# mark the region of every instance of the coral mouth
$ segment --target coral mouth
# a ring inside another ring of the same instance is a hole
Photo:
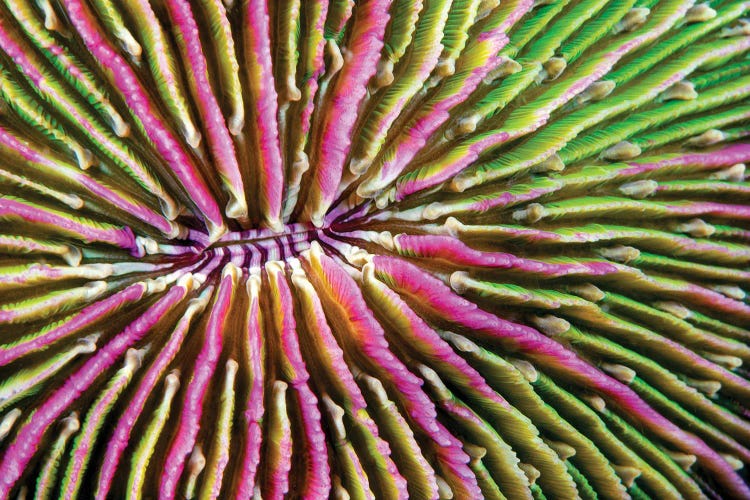
[[[319,241],[319,234],[326,231],[326,228],[318,228],[310,223],[295,223],[282,226],[281,232],[270,229],[256,229],[226,233],[209,246],[202,250],[202,252],[224,252],[228,255],[237,256],[243,255],[241,267],[248,267],[265,263],[266,261],[285,260],[290,257],[294,257],[304,251],[308,250],[313,241]],[[239,262],[239,260],[232,260],[232,262]]]

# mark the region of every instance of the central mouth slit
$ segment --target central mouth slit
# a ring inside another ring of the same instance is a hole
[[[272,229],[262,228],[243,231],[230,232],[221,237],[218,241],[211,245],[211,248],[224,247],[238,245],[244,245],[265,244],[266,242],[284,240],[295,242],[315,239],[315,237],[321,229],[314,226],[308,223],[296,223],[285,225],[282,232],[274,232]]]
[[[309,223],[294,223],[283,226],[282,232],[276,232],[271,229],[265,228],[231,232],[225,234],[218,240],[201,251],[202,254],[210,254],[216,256],[222,255],[231,257],[233,263],[241,267],[251,267],[262,265],[266,262],[277,260],[285,260],[309,249],[312,242],[320,240],[322,230]]]

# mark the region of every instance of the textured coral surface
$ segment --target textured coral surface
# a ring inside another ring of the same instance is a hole
[[[0,498],[484,498],[750,498],[750,370],[750,190],[744,164],[750,156],[750,1],[667,0],[0,0]]]

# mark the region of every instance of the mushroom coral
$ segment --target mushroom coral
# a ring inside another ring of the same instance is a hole
[[[744,178],[750,147],[750,2],[729,0],[207,0],[0,0],[0,498],[536,498],[750,498],[746,468],[750,463],[750,237],[750,185]]]

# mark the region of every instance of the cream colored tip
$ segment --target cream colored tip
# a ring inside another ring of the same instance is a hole
[[[235,219],[245,218],[248,217],[248,208],[247,203],[244,196],[241,197],[234,193],[230,193],[228,202],[225,209],[225,213],[227,217]]]
[[[608,161],[623,161],[633,159],[641,154],[641,149],[639,146],[628,141],[622,141],[601,152],[601,158]]]
[[[685,319],[689,318],[692,314],[690,310],[683,305],[677,302],[671,301],[658,301],[653,304],[653,306],[676,317],[680,319]]]
[[[344,61],[341,50],[338,45],[335,41],[331,39],[327,39],[326,48],[327,53],[331,59],[331,64],[327,68],[327,73],[330,77],[336,73],[343,67]]]
[[[182,287],[189,291],[193,290],[196,284],[194,277],[192,273],[186,273],[179,278],[176,285]]]
[[[746,167],[744,163],[738,163],[728,168],[717,171],[713,173],[709,176],[709,179],[724,180],[732,182],[740,182],[744,180]]]
[[[530,382],[535,382],[538,380],[539,374],[537,370],[532,363],[525,360],[517,359],[509,359],[509,362]]]
[[[708,3],[702,3],[693,6],[686,12],[685,17],[686,22],[690,23],[697,22],[703,22],[707,21],[716,17],[717,13]]]
[[[628,488],[632,486],[634,482],[642,473],[639,469],[631,466],[627,466],[613,465],[613,468],[618,476],[620,477],[624,485]]]
[[[582,298],[588,301],[596,303],[602,300],[606,296],[604,292],[600,289],[594,285],[589,283],[583,283],[585,284],[573,285],[568,287],[569,291]]]
[[[637,375],[635,371],[628,367],[620,364],[608,363],[602,363],[600,366],[604,371],[618,380],[623,383],[628,384],[632,383],[635,379]]]
[[[689,470],[693,464],[695,464],[697,460],[696,456],[691,454],[687,454],[679,452],[674,452],[668,450],[664,452],[676,463],[684,470]]]
[[[543,205],[536,203],[531,203],[523,209],[517,210],[512,213],[512,217],[514,221],[524,223],[536,223],[547,215],[547,212]]]
[[[632,261],[640,257],[640,251],[633,247],[621,245],[618,245],[613,247],[599,249],[598,253],[605,258],[616,262],[627,263]]]
[[[567,332],[571,326],[567,320],[551,315],[544,315],[542,316],[534,316],[532,319],[534,325],[545,334],[549,336],[556,336]]]
[[[613,33],[628,32],[633,31],[642,25],[647,19],[650,14],[650,9],[636,7],[638,8],[633,8],[625,15],[621,21],[617,23],[613,29]]]
[[[523,463],[519,463],[519,468],[523,471],[526,476],[528,480],[530,485],[534,485],[541,475],[540,471],[537,468],[530,464],[521,462]]]
[[[531,171],[540,173],[547,172],[559,172],[564,170],[565,165],[559,155],[555,153],[545,160],[533,167]]]
[[[15,408],[7,413],[0,422],[0,441],[1,443],[8,434],[9,434],[18,418],[21,416],[22,412],[19,408]]]
[[[675,225],[674,230],[678,232],[689,234],[696,238],[704,238],[713,235],[716,229],[714,226],[707,223],[701,219],[697,218]]]
[[[690,147],[699,148],[704,148],[724,141],[726,136],[721,130],[715,129],[709,129],[703,133],[687,140],[685,144]]]
[[[450,285],[453,290],[457,293],[462,295],[469,289],[471,280],[468,273],[464,271],[455,271],[450,276]]]
[[[558,57],[553,57],[548,60],[542,64],[544,71],[546,80],[551,81],[556,80],[563,72],[567,66],[567,62],[565,59]]]
[[[448,58],[441,58],[438,63],[436,69],[437,76],[444,77],[450,76],[454,74],[456,70],[455,64],[455,60]]]
[[[697,98],[698,94],[695,89],[693,83],[688,81],[682,81],[674,84],[661,94],[661,100],[692,100]]]
[[[438,497],[441,499],[449,500],[454,498],[454,494],[449,484],[440,476],[436,474],[435,478],[438,489]]]
[[[626,196],[637,199],[643,199],[653,194],[658,187],[658,183],[653,180],[638,180],[621,185],[618,189],[620,192]]]

